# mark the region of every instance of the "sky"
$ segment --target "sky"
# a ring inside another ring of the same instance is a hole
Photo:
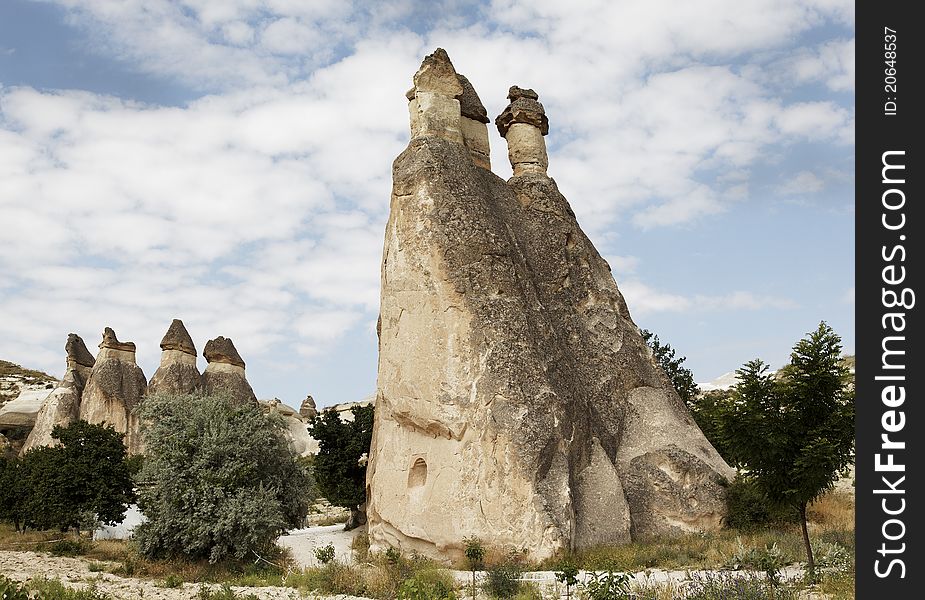
[[[391,163],[409,141],[406,92],[423,57],[441,46],[475,87],[492,118],[503,110],[510,85],[536,89],[549,117],[549,173],[569,200],[584,230],[610,264],[634,320],[683,354],[697,381],[707,382],[759,356],[775,368],[786,362],[792,345],[824,319],[839,333],[849,354],[854,348],[854,3],[840,0],[717,0],[521,1],[169,0],[3,0],[0,4],[0,358],[61,376],[68,332],[79,333],[93,351],[107,325],[138,346],[137,359],[149,379],[159,363],[161,338],[173,318],[182,318],[199,349],[219,334],[234,339],[258,398],[278,398],[296,408],[307,393],[321,406],[360,399],[375,392],[379,271],[391,184]],[[507,179],[511,173],[504,140],[490,127],[493,172]]]

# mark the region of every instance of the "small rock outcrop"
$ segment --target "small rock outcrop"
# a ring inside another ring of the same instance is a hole
[[[95,365],[95,359],[90,353],[81,337],[71,332],[64,347],[67,354],[65,375],[44,402],[37,416],[35,424],[23,447],[22,453],[32,448],[51,445],[56,442],[52,437],[52,432],[55,426],[66,426],[78,419],[82,393]]]
[[[427,57],[415,77],[410,104],[412,139],[393,164],[393,186],[382,260],[379,366],[374,430],[368,468],[368,534],[374,550],[392,546],[444,559],[461,557],[463,538],[474,535],[508,549],[527,548],[535,560],[563,551],[718,528],[725,514],[723,480],[734,473],[705,438],[646,346],[606,263],[582,231],[568,202],[548,175],[545,138],[550,126],[537,92],[512,86],[509,105],[495,122],[507,142],[514,176],[506,182],[478,163],[462,134],[464,88],[444,50]]]
[[[257,399],[245,375],[245,363],[236,349],[231,339],[220,336],[207,342],[203,352],[208,364],[202,376],[203,388],[207,394],[220,393],[226,393],[232,398],[242,403],[249,402],[256,403]]]
[[[258,400],[261,406],[266,412],[279,414],[283,419],[286,426],[285,434],[297,454],[304,456],[318,453],[318,442],[312,438],[308,432],[305,421],[302,416],[293,409],[276,398],[269,400]]]
[[[312,396],[309,394],[301,404],[299,411],[300,416],[305,420],[308,421],[314,418],[318,413],[315,402]]]
[[[120,342],[111,328],[106,327],[103,334],[103,339],[99,346],[100,350],[97,356],[82,394],[80,403],[79,418],[92,423],[112,425],[116,431],[126,434],[125,443],[130,454],[140,454],[143,448],[140,432],[140,419],[134,411],[146,393],[147,382],[141,368],[136,365],[135,344],[131,342]]]
[[[159,393],[182,394],[191,394],[202,388],[202,377],[197,366],[197,352],[191,337],[180,319],[174,319],[160,343],[162,352],[160,365],[152,377],[148,387],[148,395]]]

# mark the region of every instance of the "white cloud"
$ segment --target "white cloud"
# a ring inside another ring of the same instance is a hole
[[[787,310],[797,308],[797,304],[791,299],[773,296],[760,296],[750,292],[740,290],[721,295],[706,295],[698,294],[689,296],[660,291],[637,280],[620,281],[620,288],[632,313],[639,315],[662,312],[692,312],[750,310]]]
[[[139,69],[212,93],[181,107],[160,107],[84,92],[0,87],[0,203],[5,227],[0,246],[0,357],[29,356],[39,367],[60,370],[64,335],[74,329],[92,345],[104,324],[139,343],[139,359],[156,365],[158,340],[172,317],[183,317],[198,342],[220,334],[234,337],[246,359],[267,357],[274,347],[297,347],[306,358],[376,317],[382,238],[390,188],[390,163],[408,141],[405,91],[422,56],[438,45],[447,48],[459,71],[469,75],[493,118],[503,107],[508,86],[515,83],[536,88],[550,118],[550,170],[595,242],[607,239],[617,221],[644,228],[681,225],[719,213],[748,198],[750,174],[770,155],[803,142],[850,145],[853,140],[853,111],[823,97],[787,102],[761,71],[768,58],[793,53],[793,38],[823,24],[852,22],[852,2],[707,1],[687,4],[660,0],[588,3],[583,9],[547,0],[526,3],[498,0],[487,9],[402,1],[377,3],[376,14],[362,3],[285,0],[50,0],[64,7],[99,51]],[[620,283],[635,312],[787,309],[788,300],[737,292],[716,296],[666,293],[634,280]],[[818,78],[833,90],[849,89],[851,41],[826,42],[787,63],[795,79]],[[492,158],[497,174],[509,176],[506,145],[491,127]],[[610,254],[616,272],[634,276],[640,258]],[[411,33],[408,16],[437,23],[428,33]],[[818,73],[802,60],[818,57]]]
[[[801,83],[818,82],[823,83],[833,91],[848,92],[855,90],[855,39],[835,40],[826,42],[815,48],[805,50],[787,61],[787,66],[791,72],[794,79]]]
[[[790,179],[777,187],[779,193],[787,195],[795,195],[812,194],[817,193],[823,190],[825,186],[825,181],[815,174],[809,171],[800,171]]]

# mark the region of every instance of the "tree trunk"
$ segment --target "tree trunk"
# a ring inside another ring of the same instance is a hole
[[[807,573],[812,580],[815,580],[815,564],[810,540],[808,532],[806,510],[807,502],[800,503],[799,509],[801,522],[802,534],[808,560],[807,569]]]
[[[345,524],[344,530],[347,531],[352,530],[367,523],[366,511],[365,513],[366,504],[365,503],[354,508],[352,508],[350,516]]]

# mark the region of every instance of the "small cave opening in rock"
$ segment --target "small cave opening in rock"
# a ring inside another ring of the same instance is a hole
[[[419,457],[414,462],[409,472],[408,483],[408,487],[411,488],[421,487],[425,484],[427,477],[427,465],[424,459]]]

